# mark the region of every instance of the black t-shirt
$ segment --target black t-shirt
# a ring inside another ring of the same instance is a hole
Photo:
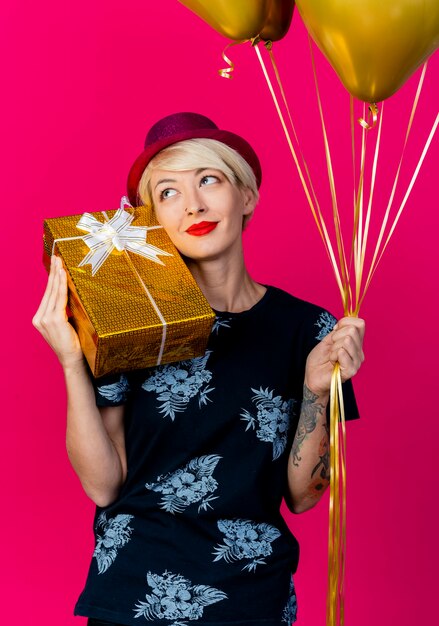
[[[177,626],[193,624],[197,626],[282,626],[295,620],[296,599],[292,577],[298,565],[299,547],[278,510],[287,486],[288,457],[300,413],[305,365],[308,353],[332,328],[336,319],[325,310],[269,286],[261,300],[249,310],[239,313],[218,312],[204,357],[134,372],[95,383],[98,406],[113,406],[125,403],[125,431],[128,468],[127,478],[116,501],[104,509],[97,508],[94,527],[96,544],[85,588],[76,605],[75,613],[128,625]],[[346,419],[358,417],[351,384],[344,385]]]

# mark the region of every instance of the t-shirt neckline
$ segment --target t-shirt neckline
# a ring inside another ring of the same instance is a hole
[[[213,310],[217,317],[238,318],[246,316],[252,314],[259,309],[264,306],[271,297],[273,290],[271,286],[267,285],[263,285],[266,289],[266,291],[260,299],[253,305],[248,309],[239,312],[219,311],[213,308]]]

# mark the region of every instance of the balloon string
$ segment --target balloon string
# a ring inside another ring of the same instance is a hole
[[[439,113],[432,127],[432,128],[405,195],[381,251],[380,248],[388,221],[396,190],[404,157],[409,136],[411,131],[423,84],[427,67],[427,61],[423,67],[414,100],[407,128],[401,155],[396,174],[391,193],[377,242],[363,293],[360,303],[361,304],[368,289],[373,276],[379,264],[392,235],[415,182],[421,166],[431,143],[439,121]]]
[[[343,298],[343,286],[331,242],[322,213],[320,209],[319,205],[314,206],[310,193],[301,168],[283,115],[281,109],[259,49],[256,44],[254,47],[270,92],[290,149],[292,155],[307,199],[320,235],[324,244],[332,265],[340,292]]]
[[[341,380],[340,365],[336,363],[331,379],[330,402],[330,494],[329,517],[328,554],[328,579],[327,612],[326,618],[327,626],[344,625],[344,591],[346,540],[346,464],[345,456],[346,442],[345,416]],[[340,440],[340,428],[342,432]]]
[[[336,461],[338,448],[338,432],[333,428],[334,418],[338,411],[336,389],[336,365],[331,379],[330,402],[330,492],[329,515],[328,560],[328,583],[327,606],[327,625],[331,625],[335,623],[335,617],[334,613],[337,602],[336,578],[334,576],[334,572],[337,566],[337,561],[334,548],[335,544],[334,539],[337,523],[337,517],[339,513],[339,508],[337,511],[335,494],[337,486],[337,465]]]
[[[341,379],[341,374],[337,380],[337,390],[339,402],[339,408],[341,435],[339,468],[341,469],[341,491],[342,495],[341,506],[341,531],[340,554],[340,564],[341,570],[339,587],[340,589],[340,599],[339,603],[340,609],[340,624],[344,625],[344,590],[345,576],[346,554],[346,436],[345,415],[343,393]]]
[[[354,110],[354,99],[352,95],[350,95],[350,114],[351,136],[352,163],[353,179],[353,195],[354,205],[355,207],[356,199],[356,161],[355,157],[356,153],[355,148],[355,133]]]
[[[347,265],[346,257],[338,207],[335,181],[329,144],[324,117],[320,94],[313,50],[310,36],[308,35],[315,86],[321,123],[324,143],[328,177],[330,188],[332,201],[334,225],[338,250],[339,262],[341,270],[343,289],[343,294],[342,296],[345,315],[349,314],[349,269]]]
[[[366,141],[365,131],[363,128],[361,146],[360,170],[358,188],[356,185],[356,176],[355,172],[356,168],[355,133],[354,105],[352,95],[350,99],[351,133],[352,165],[353,163],[353,205],[354,209],[353,222],[353,226],[350,257],[349,264],[350,269],[354,262],[354,272],[358,264],[358,244],[361,240],[362,232],[362,212],[363,190],[363,182],[365,165]]]
[[[330,423],[330,440],[329,451],[331,462],[329,508],[328,571],[328,587],[326,621],[328,626],[344,625],[344,588],[346,553],[346,431],[340,367],[337,362],[331,380]],[[343,279],[344,293],[343,304],[345,315],[350,315],[352,298],[350,286],[349,269],[347,265],[337,201],[335,182],[318,81],[312,45],[309,37],[310,51],[324,143],[329,182],[331,191],[335,230]],[[365,141],[363,141],[363,148],[361,174],[362,182],[364,177],[365,149]],[[362,206],[363,186],[360,182],[358,196]],[[340,426],[342,430],[342,436],[340,441]],[[353,251],[353,245],[351,251],[351,259]]]
[[[312,180],[309,168],[300,144],[288,103],[278,67],[274,55],[272,47],[273,45],[271,41],[266,41],[264,45],[268,52],[276,78],[285,108],[287,112],[290,124],[296,143],[307,179],[317,211],[324,224],[324,220]],[[326,243],[324,240],[325,248],[328,250]],[[329,253],[328,253],[330,260],[332,259]]]
[[[367,138],[366,129],[363,127],[362,131],[361,146],[360,169],[358,185],[354,205],[354,219],[352,237],[351,258],[354,257],[354,270],[356,278],[356,293],[358,281],[359,269],[361,261],[361,256],[360,252],[362,248],[363,230],[363,213],[364,191],[364,178],[366,158],[367,148]],[[363,103],[363,112],[366,106]]]
[[[335,367],[331,381],[330,420],[330,457],[331,461],[329,519],[328,564],[327,626],[344,625],[344,588],[346,545],[346,470],[345,457],[346,443],[345,420],[340,367],[338,362]],[[337,201],[333,169],[329,144],[323,112],[312,44],[309,37],[310,51],[319,111],[324,142],[327,167],[332,199],[334,223],[344,287],[343,298],[343,304],[345,315],[351,315],[351,303],[352,297],[350,286],[349,269],[347,265]],[[340,442],[340,423],[342,428],[342,438]],[[364,172],[364,157],[361,171]]]
[[[420,158],[405,195],[395,218],[382,250],[373,270],[371,275],[371,279],[378,265],[392,236],[404,208],[414,185],[422,164],[427,153],[439,123],[439,113],[438,113]],[[367,286],[369,286],[370,280]]]
[[[272,41],[267,41],[264,45],[268,52],[276,78],[282,97],[282,98],[294,136],[306,174],[309,186],[310,187],[315,205],[320,208],[316,193],[313,185],[309,168],[302,150],[300,144],[293,121],[289,106],[281,79],[280,74],[274,55],[272,48]]]
[[[354,314],[358,315],[361,298],[361,288],[363,277],[365,262],[365,257],[370,224],[372,211],[374,190],[375,190],[376,175],[379,155],[382,126],[383,119],[384,103],[383,103],[379,120],[378,131],[373,162],[368,204],[364,226],[364,231],[361,243],[359,246],[359,255],[358,264],[355,269],[356,281],[356,294]],[[362,183],[363,184],[364,178],[363,176]]]

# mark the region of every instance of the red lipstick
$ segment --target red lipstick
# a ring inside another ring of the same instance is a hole
[[[205,235],[209,233],[215,229],[218,223],[218,222],[203,221],[192,225],[185,231],[189,234],[195,236],[200,236]]]

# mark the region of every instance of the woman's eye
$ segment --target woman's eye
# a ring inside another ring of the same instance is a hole
[[[203,176],[203,177],[200,182],[200,186],[213,184],[214,183],[219,181],[219,178],[213,175],[206,175],[208,176]]]
[[[160,192],[160,200],[165,200],[168,198],[173,196],[177,193],[175,189],[169,188],[168,189],[164,189],[164,190]]]

